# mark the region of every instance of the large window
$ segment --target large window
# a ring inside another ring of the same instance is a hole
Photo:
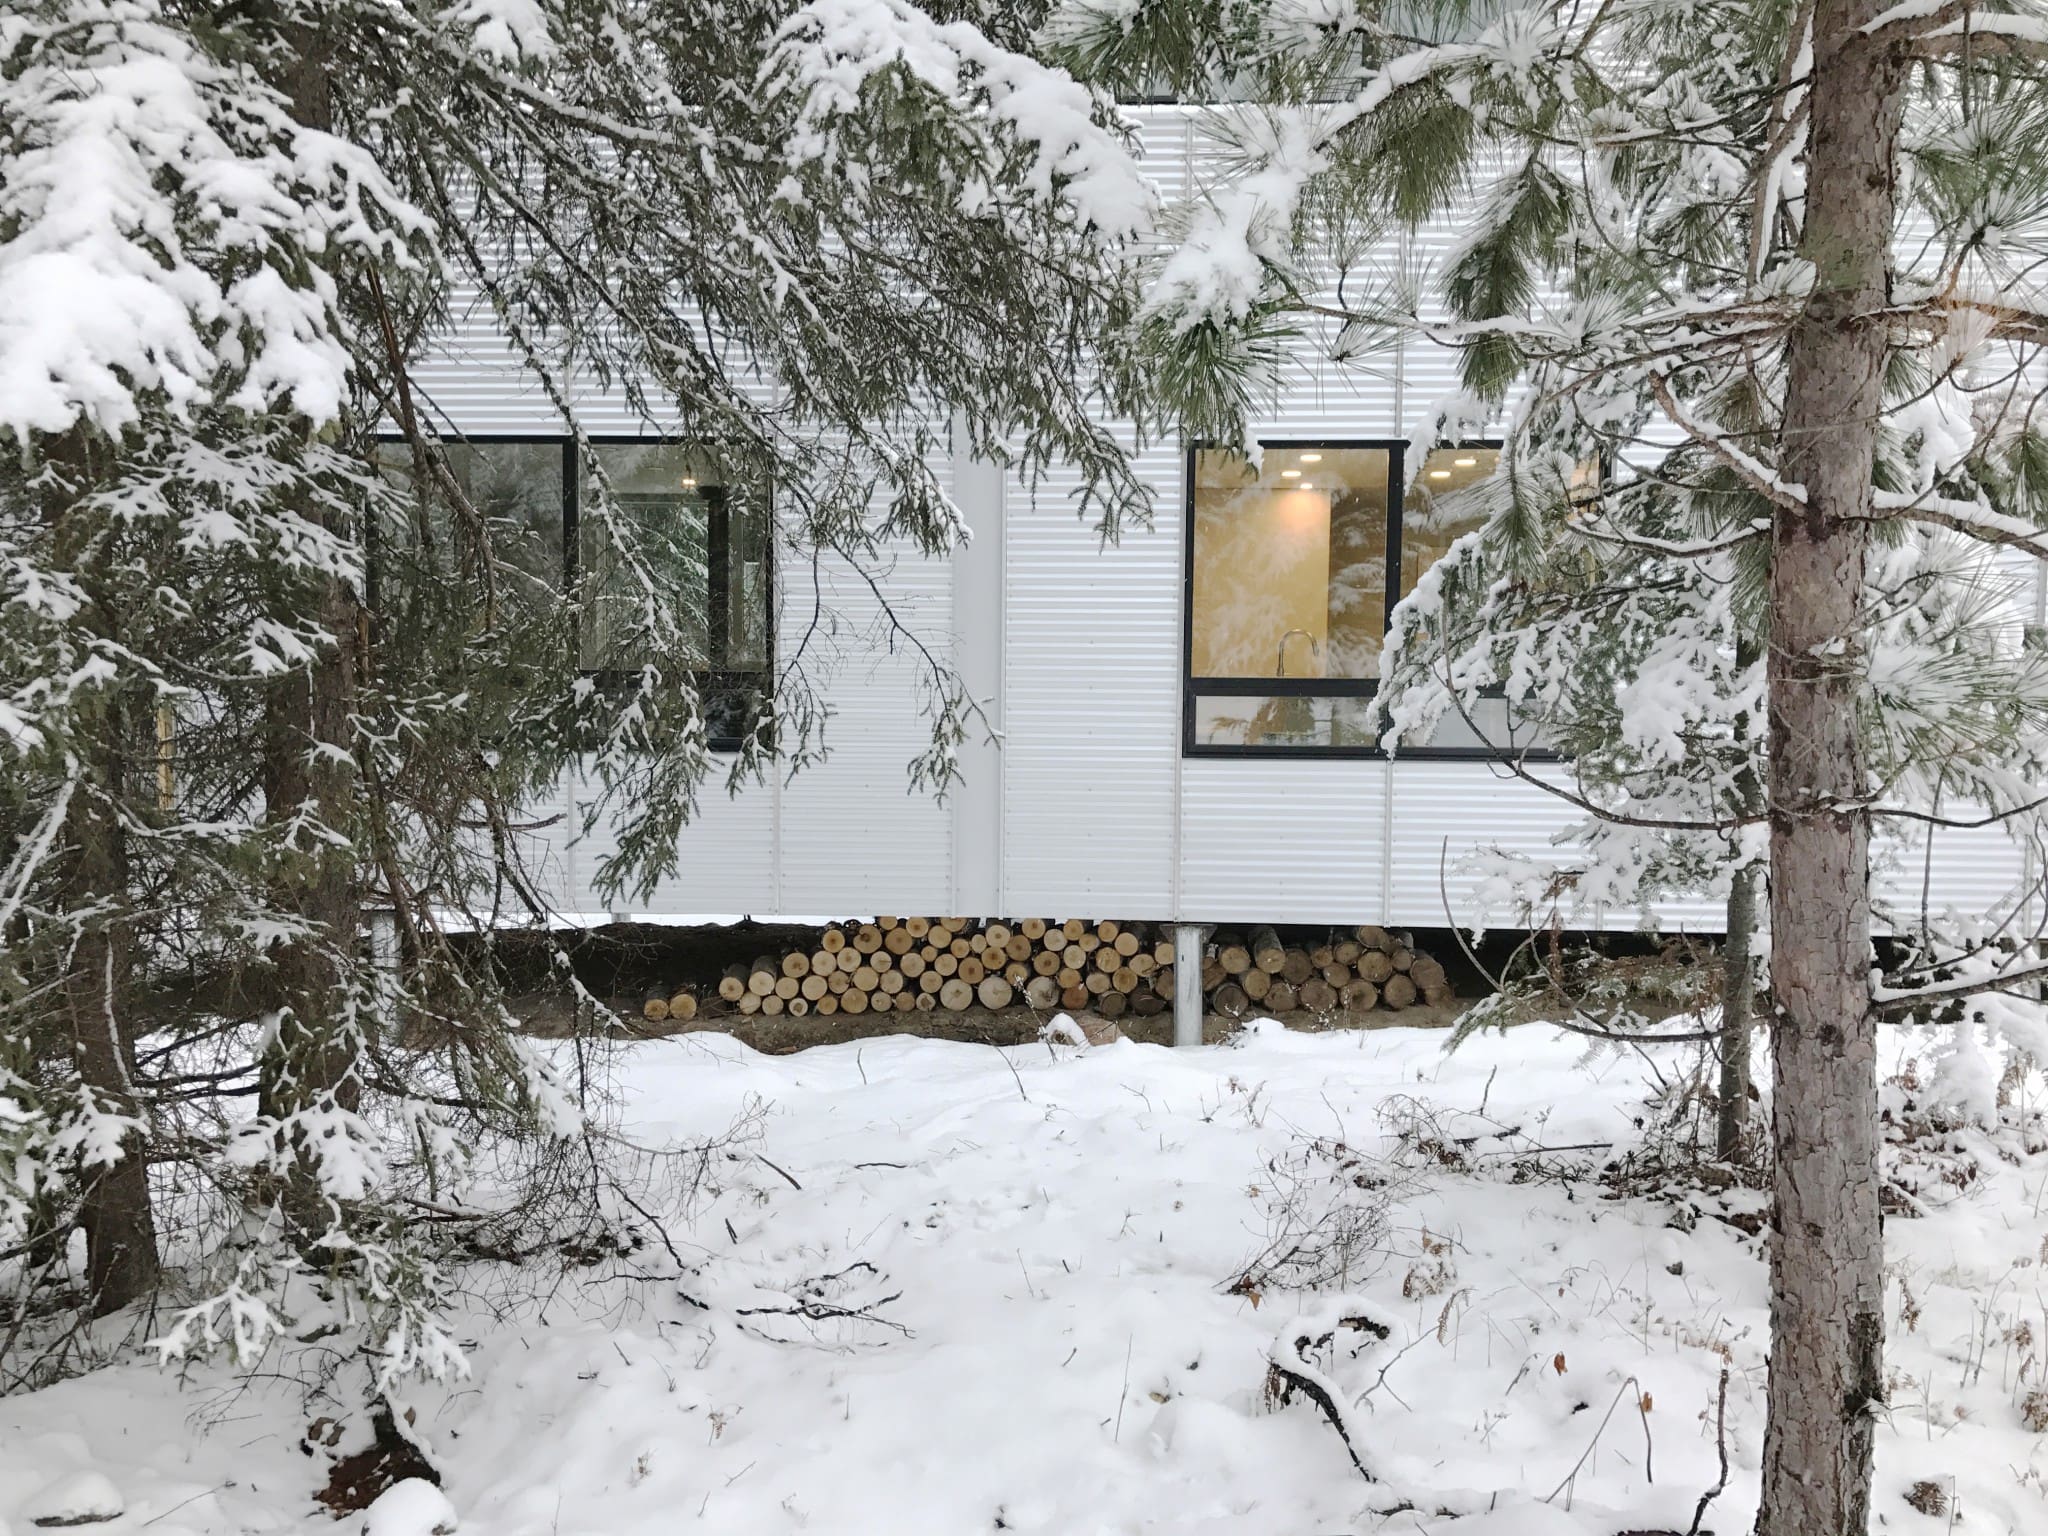
[[[1192,754],[1366,755],[1378,750],[1370,719],[1390,610],[1477,519],[1447,495],[1491,474],[1499,451],[1486,445],[1437,450],[1428,456],[1404,495],[1404,447],[1399,443],[1266,445],[1257,464],[1229,450],[1197,449],[1191,465],[1186,636],[1185,748]],[[1461,723],[1430,750],[1483,751],[1479,735]]]
[[[585,578],[586,603],[575,645],[579,667],[603,683],[621,682],[646,658],[638,620],[646,612],[650,575],[660,592],[684,597],[666,616],[681,625],[684,647],[702,690],[713,746],[733,747],[750,728],[765,696],[771,661],[771,521],[766,487],[732,483],[709,451],[661,442],[599,442],[592,448],[620,517],[632,525],[631,555],[597,511],[597,491],[570,440],[469,440],[447,444],[449,467],[488,528],[503,588],[535,598]],[[434,524],[379,552],[373,604],[405,603],[423,575],[452,569],[463,548],[445,514],[437,512]],[[379,465],[394,478],[410,477],[412,454],[401,444],[385,444]]]

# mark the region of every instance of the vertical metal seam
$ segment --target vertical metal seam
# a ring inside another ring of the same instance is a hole
[[[995,724],[997,735],[994,767],[996,786],[994,801],[994,904],[999,915],[1009,909],[1007,878],[1008,713],[1009,683],[1008,608],[1010,542],[1007,472],[999,471],[993,478],[998,541],[996,554],[997,580],[995,624],[996,677]]]
[[[1379,853],[1380,881],[1380,909],[1376,921],[1383,925],[1392,922],[1393,900],[1393,872],[1392,843],[1395,825],[1395,790],[1397,767],[1395,758],[1385,758],[1381,782],[1381,829]],[[1406,372],[1411,338],[1404,333],[1394,359],[1394,406],[1397,431],[1405,437],[1411,435],[1406,416]],[[1405,513],[1406,454],[1401,454],[1397,467],[1404,482],[1396,488],[1390,472],[1390,494],[1395,500],[1395,526]],[[1415,258],[1413,233],[1404,224],[1399,235],[1400,264],[1404,272],[1411,270]],[[1398,592],[1399,575],[1396,570],[1393,583]]]

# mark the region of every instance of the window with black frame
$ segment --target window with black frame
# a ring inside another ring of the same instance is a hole
[[[680,626],[683,649],[698,679],[713,747],[731,749],[753,727],[765,700],[771,657],[771,523],[767,488],[732,484],[707,451],[670,443],[598,442],[592,448],[618,516],[630,523],[631,538],[617,538],[571,440],[526,438],[452,441],[444,445],[448,469],[489,530],[491,550],[515,623],[524,599],[538,613],[580,576],[587,577],[586,602],[575,644],[579,668],[607,686],[624,684],[648,657],[638,631],[653,589],[664,595],[663,615]],[[432,498],[426,527],[401,529],[378,550],[372,573],[378,606],[421,601],[464,554],[464,542],[442,498]],[[379,446],[379,470],[401,482],[414,472],[410,448],[395,442]]]
[[[1450,495],[1493,473],[1500,450],[1481,445],[1433,450],[1403,493],[1405,445],[1395,442],[1265,444],[1256,463],[1229,449],[1196,449],[1191,460],[1187,564],[1184,747],[1192,755],[1365,756],[1379,751],[1371,717],[1390,611],[1455,540],[1478,525],[1479,515],[1467,500]],[[1506,722],[1448,720],[1426,751],[1484,752],[1497,744],[1492,727]]]
[[[590,506],[578,520],[577,559],[587,583],[580,657],[583,668],[601,677],[629,676],[646,658],[640,633],[649,597],[643,564],[658,565],[668,591],[680,586],[689,599],[668,618],[681,626],[683,646],[697,669],[713,743],[735,743],[753,727],[765,698],[770,654],[770,515],[765,489],[731,479],[708,450],[670,443],[598,443],[593,449],[618,515],[629,523],[630,540],[619,539],[609,521],[597,515],[594,492],[578,499]]]

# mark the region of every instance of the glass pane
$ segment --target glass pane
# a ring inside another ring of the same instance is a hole
[[[545,612],[561,588],[563,565],[563,445],[557,441],[538,440],[529,442],[485,443],[448,442],[442,446],[450,472],[484,522],[492,558],[497,565],[500,599],[533,615]],[[439,494],[431,499],[424,537],[414,517],[385,525],[387,569],[403,586],[429,568],[438,573],[454,572],[469,550],[453,508]],[[409,493],[415,460],[408,444],[386,442],[376,448],[379,470]]]
[[[1429,748],[1512,754],[1543,748],[1541,733],[1527,723],[1514,718],[1506,701],[1498,698],[1481,698],[1464,715],[1454,710],[1441,719],[1427,742]]]
[[[724,497],[715,472],[702,453],[674,444],[598,445],[594,451],[611,489],[614,508],[605,509],[588,481],[580,503],[579,558],[587,592],[580,662],[585,669],[637,667],[648,651],[640,635],[657,612],[677,627],[687,662],[696,667],[710,664],[708,540],[715,502]],[[620,538],[610,519],[620,519],[627,537]]]
[[[1501,454],[1497,448],[1459,447],[1438,449],[1429,454],[1404,500],[1401,559],[1401,594],[1408,594],[1425,571],[1442,557],[1456,539],[1480,527],[1486,515],[1473,499],[1454,494],[1492,475]]]
[[[620,541],[591,487],[583,498],[578,551],[588,588],[580,664],[591,670],[632,668],[647,656],[643,632],[652,601],[677,625],[689,665],[715,672],[760,672],[768,665],[770,516],[767,497],[754,488],[729,483],[712,453],[678,444],[597,444],[595,452],[630,540]]]
[[[1197,695],[1194,701],[1196,745],[1370,747],[1376,740],[1370,728],[1371,698]]]
[[[725,561],[727,587],[721,649],[713,664],[732,671],[762,671],[768,666],[769,556],[771,519],[765,497],[728,498],[727,510],[729,534]]]
[[[1293,677],[1376,678],[1384,627],[1390,453],[1385,450],[1313,446],[1266,450],[1258,467],[1225,450],[1200,450],[1195,457],[1191,671],[1195,677]]]

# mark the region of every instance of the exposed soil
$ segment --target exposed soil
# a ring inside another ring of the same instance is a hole
[[[364,1511],[396,1483],[421,1478],[438,1486],[442,1481],[440,1472],[398,1427],[387,1409],[380,1406],[373,1417],[374,1439],[362,1450],[335,1459],[328,1482],[314,1497],[338,1517]]]

